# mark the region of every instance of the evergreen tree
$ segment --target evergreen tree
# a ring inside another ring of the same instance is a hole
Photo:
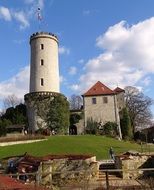
[[[26,106],[24,104],[20,104],[18,105],[14,108],[15,107],[10,107],[6,110],[5,115],[4,113],[1,117],[1,119],[5,119],[8,120],[13,124],[26,124],[27,120],[26,113]]]
[[[5,119],[1,120],[3,119],[0,119],[0,137],[3,136],[5,136],[7,132],[7,131],[6,127],[12,124],[11,123],[9,120]]]
[[[121,121],[120,119],[121,129],[122,135],[124,139],[131,139],[132,137],[132,129],[131,122],[130,118],[129,113],[126,107],[122,109],[121,114]]]
[[[54,98],[50,103],[49,112],[48,110],[47,119],[47,124],[50,129],[55,131],[58,134],[66,134],[68,132],[69,122],[69,114],[70,116],[69,108],[69,104],[65,97],[61,95],[58,95],[54,97]]]

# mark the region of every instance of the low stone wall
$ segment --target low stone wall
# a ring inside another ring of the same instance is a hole
[[[98,162],[96,162],[96,157],[89,157],[91,158],[83,159],[77,159],[69,160],[68,158],[60,159],[54,159],[50,161],[44,162],[41,163],[39,167],[38,172],[40,176],[40,183],[44,185],[50,185],[50,186],[54,185],[59,187],[70,183],[76,183],[80,182],[80,183],[84,182],[88,183],[89,180],[93,180],[97,178],[99,169]]]
[[[139,154],[137,155],[124,155],[116,156],[115,163],[115,165],[117,169],[121,169],[123,170],[121,174],[122,178],[125,179],[135,179],[143,175],[143,171],[142,171],[138,169],[146,168],[150,168],[154,167],[154,161],[152,165],[151,166],[152,161],[151,163],[152,156],[148,155]]]

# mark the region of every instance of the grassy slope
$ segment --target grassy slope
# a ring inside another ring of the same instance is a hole
[[[35,155],[36,156],[40,156],[50,154],[89,154],[96,155],[98,160],[99,159],[108,158],[108,153],[109,147],[111,147],[112,146],[116,154],[117,153],[118,153],[130,150],[136,150],[141,151],[141,146],[137,145],[138,144],[128,142],[120,141],[110,138],[99,136],[51,136],[53,137],[49,137],[47,141],[40,142],[28,144],[15,145],[3,147],[0,147],[0,158],[1,158],[9,156],[22,154],[26,152],[29,154]],[[154,151],[154,149],[152,146],[151,149],[152,147]]]

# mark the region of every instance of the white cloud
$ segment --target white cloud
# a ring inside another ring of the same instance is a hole
[[[66,78],[65,77],[61,75],[60,78],[60,83],[62,83],[66,82]]]
[[[64,54],[69,55],[70,54],[70,50],[67,48],[63,46],[62,46],[60,47],[59,48],[59,54]]]
[[[45,0],[24,0],[24,2],[25,4],[23,9],[18,9],[20,8],[14,9],[10,9],[6,7],[0,6],[0,19],[4,19],[6,21],[12,21],[17,20],[15,21],[19,22],[19,28],[21,29],[25,29],[30,26],[30,21],[36,16],[37,10],[39,7],[41,10],[42,11],[44,7],[44,4]]]
[[[70,86],[70,89],[74,91],[80,91],[80,88],[78,84],[74,84]]]
[[[151,18],[130,26],[124,21],[122,21],[117,24],[113,26],[109,27],[107,31],[96,39],[96,46],[103,50],[101,54],[89,60],[86,64],[84,68],[84,74],[80,77],[79,81],[79,85],[84,92],[88,88],[92,85],[99,80],[111,87],[115,87],[117,84],[122,87],[129,85],[134,86],[138,86],[141,81],[144,86],[149,84],[150,80],[147,76],[154,73],[154,52],[153,54],[154,48],[154,17]]]
[[[148,86],[152,81],[150,77],[149,76],[147,77],[142,80],[142,84],[146,86]]]
[[[23,11],[19,11],[21,12],[13,12],[13,15],[16,20],[20,23],[20,29],[24,29],[30,26],[28,19],[26,15]]]
[[[1,6],[0,9],[0,18],[4,19],[6,21],[11,21],[12,17],[11,19],[11,14],[9,9],[5,7]]]
[[[71,75],[75,75],[77,71],[77,68],[73,66],[69,68],[69,74]]]
[[[15,20],[19,22],[20,24],[20,29],[24,29],[30,26],[28,18],[28,15],[25,14],[24,11],[16,11],[12,9],[13,10],[11,10],[6,7],[0,7],[0,18],[5,20],[6,21],[11,21]]]
[[[2,100],[9,95],[15,94],[18,98],[22,98],[23,100],[24,94],[28,93],[29,80],[29,76],[30,70],[28,65],[27,67],[23,68],[20,72],[13,77],[6,81],[0,82],[0,99]]]
[[[43,9],[44,7],[44,0],[25,0],[24,2],[27,4],[31,4],[37,8]]]

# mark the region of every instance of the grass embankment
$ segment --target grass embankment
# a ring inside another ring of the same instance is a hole
[[[135,143],[121,141],[111,138],[100,136],[92,136],[84,135],[82,136],[55,136],[49,137],[47,141],[46,139],[45,141],[28,144],[22,144],[3,147],[0,147],[0,158],[3,158],[8,156],[19,155],[23,154],[26,152],[29,154],[36,156],[41,156],[51,154],[87,154],[96,155],[97,159],[105,159],[109,157],[108,149],[112,146],[116,154],[130,150],[134,150],[141,151],[141,146]],[[154,152],[154,146],[152,145],[151,144],[150,150]],[[149,146],[148,148],[147,146],[147,151],[149,151]]]

